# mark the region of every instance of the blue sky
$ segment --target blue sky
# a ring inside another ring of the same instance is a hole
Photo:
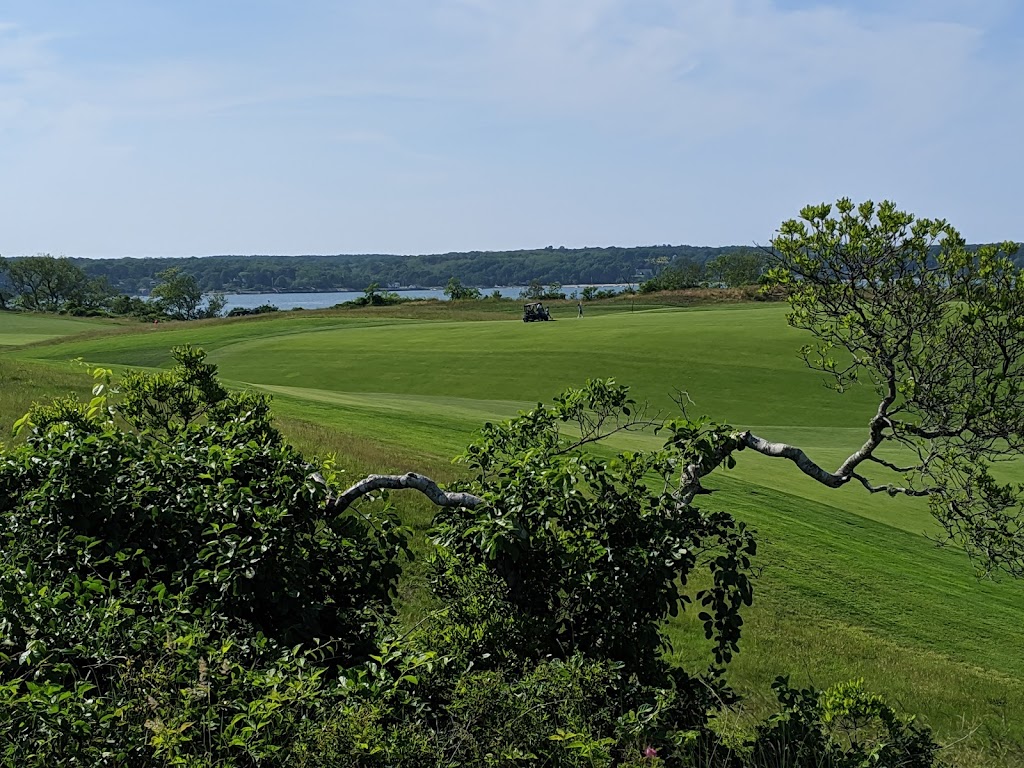
[[[319,2],[0,0],[0,253],[9,256],[42,252],[80,256],[394,252],[415,253],[546,246],[763,243],[805,204],[845,197],[894,200],[917,215],[947,218],[971,241],[1024,240],[1020,191],[1024,168],[1024,3],[1014,0],[875,0],[820,2],[785,0],[341,0]]]

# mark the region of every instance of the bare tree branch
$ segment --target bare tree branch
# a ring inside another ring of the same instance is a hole
[[[872,485],[868,479],[858,473],[853,473],[852,478],[858,481],[871,493],[885,493],[891,496],[903,495],[919,497],[924,497],[934,494],[938,489],[934,488],[916,489],[890,484],[879,486]]]
[[[747,448],[766,456],[789,459],[805,474],[822,484],[832,488],[838,488],[847,483],[852,479],[850,475],[842,475],[829,472],[810,459],[802,449],[788,444],[768,441],[747,431],[735,436],[740,445],[740,449]]]
[[[868,455],[867,460],[878,464],[894,472],[903,474],[921,471],[926,467],[927,462],[918,465],[908,466],[900,466],[886,460],[880,458],[873,455]]]
[[[748,448],[765,456],[786,459],[793,462],[803,473],[827,487],[839,488],[856,479],[871,493],[885,492],[890,495],[927,496],[937,492],[937,488],[918,489],[891,484],[875,486],[866,478],[852,470],[862,462],[870,459],[892,469],[898,469],[895,465],[873,456],[873,452],[884,439],[878,426],[879,416],[872,420],[872,437],[835,472],[830,472],[816,463],[799,447],[784,443],[768,441],[747,431],[732,434],[721,441],[711,454],[704,457],[698,462],[688,464],[681,472],[679,488],[675,496],[681,504],[690,504],[696,495],[711,492],[703,488],[701,480],[728,459],[731,454]]]
[[[336,513],[342,512],[361,497],[379,490],[391,490],[410,489],[419,491],[428,497],[436,506],[449,508],[460,507],[472,509],[485,504],[482,498],[466,492],[451,492],[443,490],[429,477],[410,472],[403,475],[369,475],[353,485],[340,495],[329,499],[325,511]],[[322,477],[317,473],[313,477],[322,483]]]

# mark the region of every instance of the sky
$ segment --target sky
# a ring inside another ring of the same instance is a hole
[[[1024,3],[1019,0],[525,0],[89,0],[0,0],[0,255],[44,254],[94,257],[232,254],[417,253],[545,247],[763,244],[805,205],[838,199],[890,199],[919,216],[948,219],[971,243],[1024,239],[1020,192],[1024,169]]]

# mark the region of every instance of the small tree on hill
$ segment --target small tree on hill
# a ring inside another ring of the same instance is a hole
[[[767,265],[768,261],[765,254],[756,250],[748,249],[735,251],[721,255],[709,261],[706,265],[707,279],[713,283],[719,283],[731,288],[757,284]]]
[[[465,286],[459,278],[453,276],[449,279],[443,293],[451,300],[464,300],[477,299],[481,298],[481,293],[479,289],[471,286]]]
[[[157,274],[157,278],[160,282],[152,289],[151,295],[162,312],[175,319],[189,320],[219,316],[226,303],[222,294],[215,294],[208,298],[205,307],[203,303],[203,293],[195,277],[176,267],[172,267]]]
[[[668,290],[681,290],[699,287],[704,283],[706,278],[704,266],[696,261],[680,259],[665,268],[657,275],[642,283],[640,287],[640,293],[649,293]]]

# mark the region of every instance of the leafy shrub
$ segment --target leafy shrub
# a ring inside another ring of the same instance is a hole
[[[823,692],[807,689],[798,690],[790,687],[787,678],[780,677],[772,684],[783,709],[758,727],[756,736],[749,745],[748,759],[751,765],[782,768],[810,766],[825,768],[858,768],[875,765],[891,768],[929,768],[936,764],[939,747],[932,739],[929,729],[917,726],[912,718],[902,719],[880,696],[866,692],[861,680],[840,684]]]
[[[447,678],[443,708],[396,720],[385,696],[350,698],[341,712],[317,725],[296,750],[295,764],[299,766],[495,766],[541,765],[568,766],[656,765],[645,758],[645,752],[668,754],[676,743],[689,743],[696,734],[674,728],[684,692],[641,685],[634,676],[624,675],[620,664],[591,660],[577,654],[566,660],[544,660],[521,667],[464,670]],[[440,690],[437,677],[419,676],[415,688]]]
[[[91,403],[65,398],[34,407],[16,426],[29,432],[24,445],[0,452],[0,762],[13,765],[342,766],[708,766],[931,766],[937,751],[930,735],[854,685],[817,693],[775,684],[783,709],[736,750],[724,747],[711,729],[709,716],[735,700],[721,673],[739,645],[742,607],[753,599],[748,569],[756,548],[751,533],[724,513],[704,513],[671,488],[673,475],[720,449],[720,430],[706,421],[670,423],[664,450],[602,458],[587,448],[610,433],[652,425],[624,388],[611,380],[590,382],[501,425],[487,424],[462,459],[474,476],[464,485],[480,498],[471,508],[442,509],[435,518],[432,587],[442,607],[400,636],[390,621],[407,535],[387,505],[358,509],[329,504],[331,467],[309,463],[285,443],[272,424],[265,397],[225,390],[200,350],[174,348],[175,367],[163,373],[128,372],[114,388],[111,372],[98,369]],[[662,623],[695,601],[717,662],[696,676],[664,663]],[[702,562],[704,589],[687,591]]]
[[[325,642],[317,658],[322,668],[356,664],[376,649],[376,627],[389,615],[407,539],[393,514],[323,513],[328,490],[313,466],[286,445],[271,424],[266,399],[249,393],[227,393],[197,350],[177,348],[175,369],[160,374],[130,373],[123,378],[120,403],[111,407],[102,383],[91,406],[66,399],[34,408],[20,426],[31,429],[25,444],[0,456],[0,638],[0,707],[23,764],[34,754],[75,758],[75,749],[126,741],[112,732],[151,702],[150,720],[164,724],[148,738],[157,753],[212,727],[219,736],[198,746],[206,752],[239,739],[220,723],[224,700],[232,716],[272,705],[282,718],[291,692],[297,696],[321,672],[303,672],[308,653],[294,644]],[[205,667],[210,716],[192,720],[196,709],[174,691],[195,690]],[[253,750],[240,742],[235,745],[247,755]],[[210,698],[221,688],[228,698]]]
[[[627,292],[628,289],[621,290],[614,288],[601,288],[592,285],[583,287],[580,298],[585,301],[613,298],[621,293]]]
[[[514,633],[500,623],[487,652],[533,658],[567,658],[575,653],[623,663],[631,673],[657,668],[660,650],[668,644],[660,629],[666,615],[675,615],[692,600],[684,590],[702,552],[717,552],[708,562],[713,585],[695,594],[703,609],[700,615],[719,661],[724,663],[738,647],[741,606],[752,601],[752,588],[747,573],[756,544],[745,526],[723,513],[706,513],[659,489],[671,486],[680,453],[675,449],[638,454],[622,452],[609,461],[586,452],[585,446],[600,436],[601,424],[630,424],[636,404],[628,398],[628,389],[611,381],[591,381],[585,388],[568,390],[549,407],[542,405],[502,425],[488,424],[461,459],[475,471],[475,485],[487,503],[472,510],[440,511],[434,534],[440,548],[436,586],[447,603],[457,605],[461,596],[480,593],[482,583],[497,591],[516,620]],[[575,423],[582,437],[567,437],[561,430],[565,423]]]
[[[657,275],[642,283],[639,289],[641,293],[649,293],[670,290],[680,290],[699,287],[705,283],[706,279],[704,266],[698,262],[681,260],[668,266]]]
[[[519,296],[521,300],[533,301],[564,300],[566,296],[565,292],[561,290],[561,285],[557,283],[553,283],[546,285],[535,279],[520,291]]]

